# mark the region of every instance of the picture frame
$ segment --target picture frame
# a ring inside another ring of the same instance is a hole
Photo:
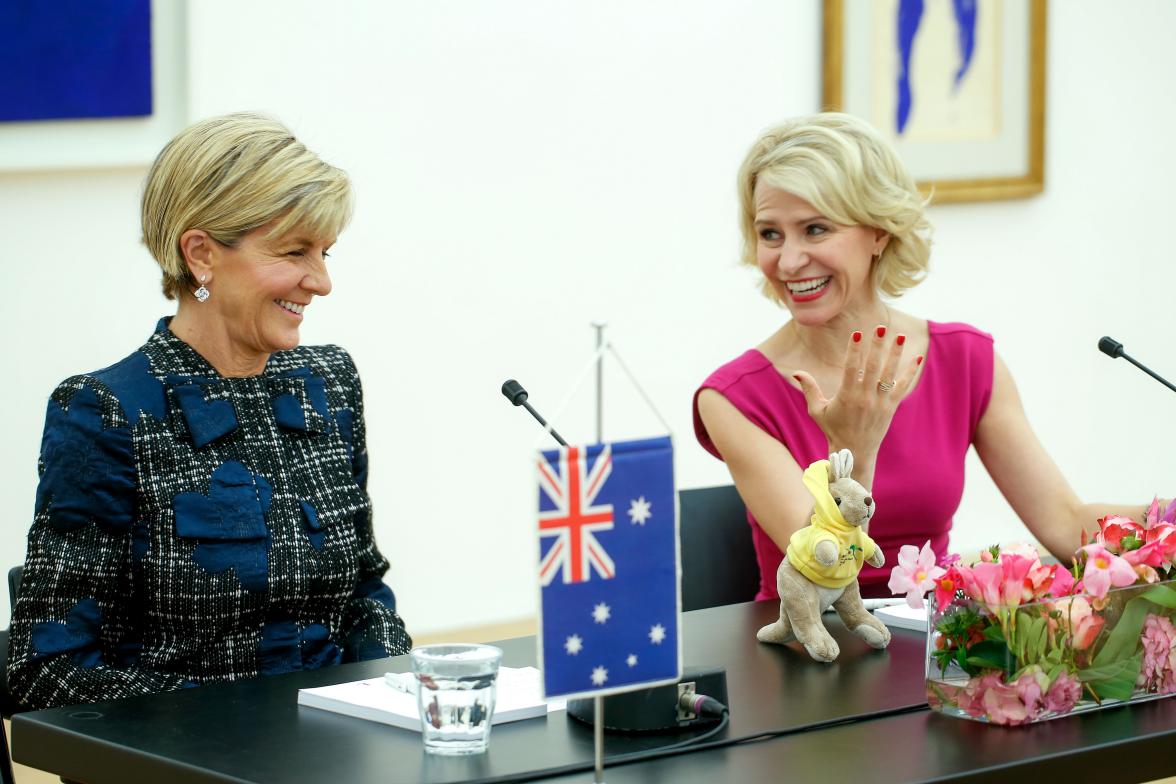
[[[823,72],[822,105],[824,110],[848,112],[870,122],[895,147],[924,192],[936,203],[1024,198],[1044,190],[1045,77],[1047,0],[975,0],[970,4],[947,0],[823,0]]]
[[[188,123],[187,0],[151,2],[152,113],[148,116],[83,119],[14,121],[0,123],[0,173],[25,173],[45,171],[138,168],[149,166],[162,147]]]

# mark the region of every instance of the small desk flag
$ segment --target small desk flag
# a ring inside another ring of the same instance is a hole
[[[546,697],[583,697],[630,690],[639,686],[676,681],[681,675],[676,493],[674,489],[672,441],[669,437],[560,448],[537,454],[538,491],[539,577],[541,587],[540,660]]]

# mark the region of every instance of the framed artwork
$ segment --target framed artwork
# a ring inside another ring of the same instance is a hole
[[[0,2],[0,27],[13,35],[11,43],[0,56],[0,65],[7,76],[0,88],[0,172],[146,166],[187,120],[187,73],[184,0],[58,0],[51,2]]]
[[[0,82],[0,122],[17,121],[149,116],[152,112],[150,0],[56,0],[52,3],[0,3],[0,26],[10,34],[9,44],[0,49],[0,69],[7,77]]]
[[[1046,0],[824,0],[823,82],[822,103],[826,110],[846,111],[870,122],[894,145],[923,190],[937,203],[1026,197],[1041,192],[1044,186],[1044,147]]]

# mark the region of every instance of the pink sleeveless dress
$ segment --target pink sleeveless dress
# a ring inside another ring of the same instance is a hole
[[[964,487],[965,457],[991,396],[994,357],[992,337],[966,324],[928,322],[930,339],[923,372],[915,389],[899,406],[879,450],[872,493],[878,507],[868,533],[884,551],[886,561],[881,570],[865,564],[859,578],[863,596],[889,596],[886,584],[902,544],[920,546],[929,539],[935,552],[941,557],[947,550],[953,516],[960,503]],[[722,460],[698,414],[697,394],[708,387],[719,392],[752,422],[787,447],[802,469],[815,461],[829,457],[827,438],[808,415],[804,394],[790,383],[759,350],[751,349],[712,373],[694,395],[694,423],[697,440],[711,453]],[[778,598],[776,572],[784,554],[748,512],[760,569],[760,588],[756,599]]]

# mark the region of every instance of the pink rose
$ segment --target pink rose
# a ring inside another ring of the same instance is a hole
[[[1129,518],[1119,515],[1109,515],[1098,520],[1100,530],[1095,536],[1095,541],[1116,552],[1121,552],[1121,540],[1126,536],[1134,535],[1142,541],[1144,528]]]
[[[1017,542],[1001,549],[1001,562],[1004,563],[1009,556],[1016,556],[1026,559],[1029,564],[1024,580],[1021,602],[1030,602],[1045,595],[1051,585],[1056,566],[1047,567],[1041,563],[1040,555],[1034,546],[1025,542]]]
[[[973,678],[969,680],[965,687],[958,689],[956,696],[956,707],[974,718],[982,718],[985,714],[982,698],[982,690],[977,687],[978,679]]]
[[[1025,598],[1025,588],[1027,576],[1036,562],[1039,566],[1039,561],[1015,554],[1002,554],[999,562],[1002,571],[1001,582],[1001,595],[1002,605],[1006,607],[1018,606]]]
[[[1076,650],[1085,650],[1094,642],[1105,623],[1105,619],[1095,613],[1089,600],[1080,594],[1059,598],[1053,605],[1061,614],[1060,624],[1063,630],[1070,634],[1072,647]]]
[[[1010,725],[1023,724],[1035,717],[1035,709],[1025,705],[1016,687],[1002,683],[999,673],[991,673],[981,678],[982,688],[982,703],[988,718],[993,724]]]
[[[1074,591],[1075,583],[1074,578],[1068,570],[1059,565],[1054,572],[1052,582],[1047,592],[1054,597],[1058,598],[1069,595]]]
[[[1176,560],[1176,525],[1169,523],[1160,523],[1147,530],[1145,540],[1147,545],[1156,544],[1161,551],[1163,559],[1169,562]]]
[[[990,607],[995,607],[1001,605],[1001,586],[1003,571],[998,563],[987,562],[980,562],[969,568],[957,567],[964,584],[965,590],[971,598]]]
[[[1165,562],[1164,554],[1166,543],[1163,539],[1158,539],[1145,544],[1138,548],[1123,553],[1122,558],[1134,567],[1142,565],[1153,567],[1159,567]]]
[[[1036,560],[1040,561],[1040,553],[1031,543],[1020,541],[1003,546],[1000,551],[1002,558],[1006,555],[1016,555],[1027,558],[1032,561]]]
[[[1059,713],[1066,713],[1073,709],[1082,693],[1082,685],[1078,679],[1063,670],[1056,677],[1044,696],[1043,703],[1044,708],[1048,711]]]
[[[1025,578],[1034,563],[1020,555],[1002,555],[998,563],[981,562],[968,569],[957,566],[957,571],[962,579],[965,591],[974,599],[981,602],[991,609],[1015,607],[1021,603],[1025,585]]]
[[[1042,694],[1049,687],[1049,680],[1045,673],[1040,666],[1034,665],[1028,669],[1012,684],[1022,702],[1033,719],[1040,711]]]

